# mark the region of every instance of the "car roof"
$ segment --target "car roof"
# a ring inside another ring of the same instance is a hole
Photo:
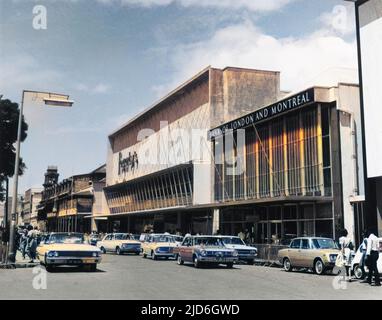
[[[316,237],[312,236],[310,237],[297,237],[292,239],[293,242],[293,240],[306,239],[326,239],[333,240],[333,239],[326,237]]]

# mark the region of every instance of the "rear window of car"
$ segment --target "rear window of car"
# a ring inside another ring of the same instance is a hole
[[[296,239],[292,241],[290,245],[291,248],[300,248],[300,239]]]

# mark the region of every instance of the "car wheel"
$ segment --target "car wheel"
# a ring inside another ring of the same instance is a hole
[[[116,253],[117,255],[121,255],[122,253],[119,247],[116,247]]]
[[[314,271],[317,275],[321,275],[325,273],[325,268],[324,264],[321,259],[317,259],[314,263],[314,268],[313,266]]]
[[[200,263],[200,262],[197,257],[198,256],[194,256],[194,257],[193,261],[194,265],[195,268],[199,268],[201,264]]]
[[[97,269],[97,264],[91,264],[90,266],[90,270],[91,272],[95,272]]]
[[[290,261],[289,258],[285,258],[283,261],[283,266],[284,270],[288,272],[292,271],[292,266]]]
[[[142,258],[147,258],[147,255],[144,251],[142,256],[144,257]]]
[[[226,266],[228,266],[226,267],[230,269],[233,268],[233,262],[229,263],[228,262]]]
[[[100,249],[104,255],[105,253],[106,255],[106,251],[104,247],[101,247]]]
[[[134,254],[139,255],[140,255],[140,252],[137,252]]]
[[[178,265],[183,265],[184,263],[184,262],[179,254],[177,260]]]
[[[254,265],[254,260],[251,260],[247,261],[247,264],[250,265]]]
[[[157,257],[155,253],[154,252],[153,250],[151,253],[151,256],[153,260],[157,260]]]
[[[353,272],[356,279],[361,280],[365,278],[365,273],[362,267],[357,264],[357,265],[354,266]]]
[[[54,268],[54,266],[50,265],[45,265],[45,268],[47,272],[53,272]]]
[[[174,259],[177,260],[179,255],[178,254],[174,254]]]

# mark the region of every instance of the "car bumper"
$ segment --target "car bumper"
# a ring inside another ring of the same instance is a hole
[[[120,252],[127,253],[138,253],[138,252],[140,253],[141,252],[141,248],[139,247],[135,248],[120,248]]]
[[[100,263],[102,259],[100,257],[96,258],[86,258],[70,257],[60,258],[62,257],[58,257],[56,258],[47,258],[45,262],[50,265],[78,265],[91,264],[95,264]]]
[[[156,251],[155,256],[160,257],[175,257],[175,253],[167,253],[157,252]]]
[[[239,255],[238,258],[238,260],[243,261],[253,261],[255,259],[256,255]]]
[[[218,259],[220,258],[212,257],[207,257],[199,256],[198,259],[200,262],[213,263],[223,263],[221,264],[227,263],[231,263],[239,261],[237,257],[225,257]]]

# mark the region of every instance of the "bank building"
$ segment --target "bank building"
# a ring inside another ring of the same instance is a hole
[[[138,233],[152,231],[209,234],[217,233],[235,235],[241,232],[248,232],[253,243],[283,244],[295,236],[314,236],[337,237],[340,229],[345,228],[358,240],[370,213],[364,211],[358,200],[363,193],[363,173],[358,84],[340,83],[331,87],[314,86],[295,92],[285,92],[280,89],[280,72],[228,67],[224,69],[208,67],[183,84],[109,135],[104,194],[105,211],[92,217],[93,228],[103,232],[114,231]]]

